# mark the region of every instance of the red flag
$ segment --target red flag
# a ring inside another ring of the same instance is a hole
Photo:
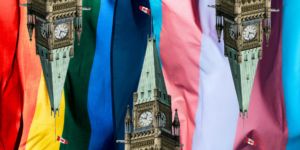
[[[57,141],[58,141],[63,144],[68,144],[68,141],[65,139],[59,136],[57,137]]]
[[[245,139],[245,143],[252,146],[256,146],[256,142],[253,140],[255,139],[247,138]]]
[[[151,13],[150,9],[144,6],[141,6],[140,4],[139,9],[146,14],[151,15]]]
[[[21,132],[27,129],[22,130],[20,126],[22,123],[22,114],[25,115],[23,108],[23,101],[26,94],[25,89],[27,90],[26,81],[21,79],[28,75],[23,71],[28,69],[23,68],[23,63],[27,64],[27,58],[21,59],[19,58],[26,54],[28,54],[22,49],[30,50],[21,45],[29,45],[28,43],[24,42],[19,38],[21,33],[20,34],[21,27],[19,23],[21,22],[20,16],[19,0],[0,0],[0,40],[0,65],[1,63],[0,72],[0,149],[12,149],[17,148],[15,146],[19,144],[18,136],[24,134]],[[27,124],[27,119],[23,123]]]

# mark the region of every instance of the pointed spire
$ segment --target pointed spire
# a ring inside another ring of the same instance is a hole
[[[81,37],[81,32],[83,31],[79,30],[78,30],[76,31],[77,35],[77,41],[78,47],[80,45]]]
[[[80,45],[81,36],[82,30],[82,16],[77,16],[79,17],[76,17],[74,22],[74,26],[77,36],[77,44]]]
[[[125,118],[125,122],[131,121],[130,108],[129,104],[128,106],[127,104],[127,110]]]
[[[30,9],[28,9],[29,13],[28,11],[27,18],[27,27],[29,35],[30,41],[32,41],[33,31],[35,25],[34,22],[34,15],[32,14]]]
[[[127,105],[127,110],[125,118],[125,123],[124,121],[125,125],[125,134],[130,134],[131,133],[132,121],[130,113],[130,107],[131,106]]]
[[[221,41],[222,28],[221,27],[217,27],[217,32],[218,42],[222,42]]]
[[[125,144],[125,150],[130,150],[131,141],[132,125],[132,121],[130,113],[130,107],[131,106],[127,105],[127,110],[124,122],[125,133],[124,138],[125,136],[124,140],[119,140],[120,142]]]
[[[175,109],[175,113],[174,118],[172,125],[175,127],[180,127],[180,123],[178,115],[178,111],[179,110]]]
[[[27,26],[28,31],[29,35],[29,38],[31,42],[32,40],[33,33],[34,25],[33,23],[32,23],[28,23]],[[30,17],[29,15],[28,17]]]
[[[222,41],[221,40],[222,33],[223,29],[223,18],[217,10],[216,14],[217,12],[216,21],[216,28],[217,32],[218,42]]]
[[[49,50],[41,46],[37,45],[38,53],[40,55],[40,59],[42,66],[43,71],[47,87],[48,94],[50,100],[51,110],[54,114],[54,118],[55,117],[59,109],[60,104],[65,81],[67,73],[69,63],[70,59],[69,53],[73,46],[70,46],[57,49]]]
[[[252,91],[254,80],[256,74],[257,66],[261,52],[262,51],[260,47],[243,51],[240,52],[226,46],[225,51],[229,54],[228,57],[233,78],[236,92],[239,105],[240,112],[245,115],[248,111],[249,104],[250,102],[250,98]],[[234,57],[237,56],[239,57]]]
[[[266,46],[270,45],[269,44],[271,31],[271,18],[269,17],[265,19],[264,20],[264,25],[263,29],[265,37]]]
[[[175,109],[175,113],[174,118],[172,125],[173,129],[173,134],[175,138],[179,145],[180,145],[180,123],[178,115],[177,109]]]
[[[143,103],[151,101],[158,100],[163,103],[167,105],[170,105],[170,97],[167,92],[165,84],[160,60],[158,51],[156,47],[156,43],[155,38],[151,37],[148,37],[147,43],[146,54],[145,54],[143,66],[140,78],[137,92],[138,96],[136,103],[137,104]]]
[[[281,11],[278,9],[272,9],[271,6],[271,0],[265,0],[265,18],[263,24],[264,36],[265,34],[265,40],[266,46],[270,46],[269,45],[271,30],[271,16],[272,18],[271,14],[275,12],[276,13]]]
[[[33,31],[35,24],[35,18],[33,14],[32,8],[32,4],[31,0],[28,0],[27,3],[28,4],[22,4],[24,5],[20,4],[23,6],[26,6],[27,8],[27,27],[29,35],[30,42],[31,40],[32,42]]]
[[[269,46],[270,38],[270,32],[266,32],[265,34],[266,44],[267,48]]]

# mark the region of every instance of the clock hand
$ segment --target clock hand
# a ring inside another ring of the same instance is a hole
[[[249,33],[248,36],[249,39],[251,39],[251,35],[253,34]]]
[[[255,37],[255,33],[254,32],[250,32],[252,33],[250,34],[252,38]]]
[[[67,31],[63,31],[65,37],[66,34],[67,36]]]
[[[143,119],[146,120],[147,118],[147,116],[144,116]]]

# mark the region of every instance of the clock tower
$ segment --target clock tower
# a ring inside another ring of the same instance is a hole
[[[28,12],[27,19],[27,25],[29,36],[31,41],[33,35],[33,31],[35,28],[36,52],[40,57],[41,62],[44,75],[46,82],[51,106],[51,110],[55,116],[58,111],[69,63],[70,59],[74,56],[74,46],[73,46],[75,39],[74,33],[76,32],[77,38],[77,42],[79,43],[81,31],[82,31],[82,0],[28,0],[28,4],[22,4],[27,7]]]
[[[125,119],[125,139],[123,142],[125,145],[125,150],[138,150],[142,149],[165,150],[173,150],[180,149],[180,123],[176,109],[173,123],[172,121],[171,98],[168,94],[166,88],[160,62],[155,40],[153,37],[149,37],[147,43],[147,47],[137,92],[133,94],[133,116],[132,120],[129,107],[127,109],[127,113]]]
[[[258,63],[260,59],[262,59],[263,53],[262,55],[263,39],[267,45],[268,44],[271,31],[271,13],[278,10],[271,10],[271,0],[216,0],[216,5],[214,6],[216,9],[216,26],[219,42],[222,35],[222,31],[224,30],[225,55],[228,57],[230,65],[240,109],[241,114],[244,116],[247,114],[250,100],[251,93],[256,72]]]

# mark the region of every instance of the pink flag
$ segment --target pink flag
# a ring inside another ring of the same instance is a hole
[[[150,9],[144,6],[141,6],[140,4],[139,8],[141,11],[149,15],[151,15],[151,13]]]
[[[253,140],[255,139],[247,138],[245,139],[245,143],[252,146],[256,146],[256,142]]]
[[[57,141],[58,141],[63,144],[68,144],[68,141],[65,139],[59,136],[57,137]]]

